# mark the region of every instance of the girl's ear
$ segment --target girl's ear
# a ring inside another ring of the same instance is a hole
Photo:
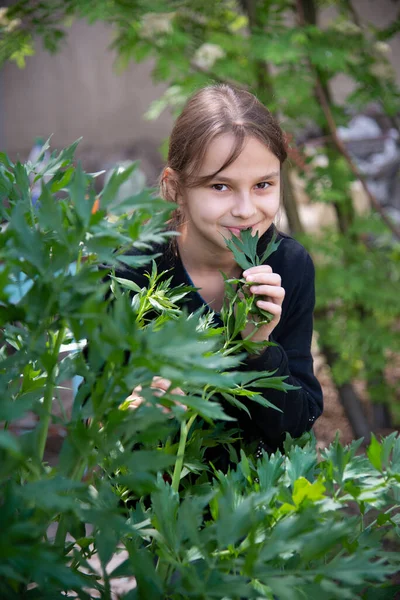
[[[178,174],[171,167],[166,167],[163,173],[162,180],[162,186],[165,197],[167,199],[174,202],[179,206],[181,206],[183,202],[182,196],[180,192],[180,188]]]

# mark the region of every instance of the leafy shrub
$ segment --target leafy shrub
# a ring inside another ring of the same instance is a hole
[[[323,236],[316,242],[310,238],[302,239],[312,253],[318,255],[318,267],[316,271],[317,298],[316,313],[316,326],[322,343],[336,350],[337,356],[332,372],[335,381],[340,385],[357,377],[367,382],[370,401],[381,403],[389,403],[396,423],[400,417],[396,395],[397,389],[380,376],[388,366],[395,367],[397,357],[400,351],[400,341],[397,329],[400,315],[398,296],[398,289],[400,278],[400,266],[398,246],[391,238],[377,218],[369,214],[366,218],[357,217],[350,233],[355,234],[346,238],[331,230],[325,228]],[[335,328],[328,324],[334,320]]]
[[[218,401],[217,392],[238,405],[242,394],[261,402],[262,398],[247,390],[244,375],[234,370],[242,355],[230,352],[223,331],[213,329],[206,315],[188,315],[178,307],[185,289],[170,290],[149,267],[149,286],[132,297],[116,279],[105,279],[104,263],[113,268],[120,259],[138,266],[142,258],[121,256],[131,245],[146,249],[170,235],[163,227],[171,208],[148,190],[116,206],[113,198],[130,171],[114,175],[96,199],[92,177],[71,164],[75,145],[52,156],[47,166],[38,173],[38,164],[13,164],[4,154],[0,154],[0,191],[3,226],[0,235],[0,316],[2,332],[0,363],[0,504],[0,597],[6,599],[111,598],[113,581],[121,577],[135,577],[124,599],[223,599],[256,598],[290,600],[309,598],[365,598],[390,597],[395,589],[389,577],[398,569],[398,557],[384,545],[399,534],[400,437],[393,434],[379,443],[374,437],[366,456],[358,455],[359,441],[344,449],[337,440],[319,456],[312,436],[285,442],[285,454],[255,456],[249,448],[234,452],[238,431],[219,426],[229,418]],[[70,415],[57,416],[54,409],[63,381],[79,375],[84,381],[76,394]],[[185,389],[187,410],[175,404],[172,392],[156,399],[149,388],[154,375],[164,376]],[[229,450],[233,468],[225,475],[203,460],[205,449],[220,444]],[[65,437],[56,467],[45,463],[44,452],[50,424]],[[25,435],[15,436],[17,421],[30,411],[37,417],[37,425]],[[139,383],[146,401],[135,411],[127,410],[125,399]],[[42,180],[42,193],[35,208],[31,203],[30,180]],[[126,559],[110,573],[107,569],[112,556],[124,549]],[[60,350],[73,342],[75,350],[59,361]],[[270,378],[270,384],[284,386],[284,382]],[[169,413],[160,410],[159,403],[170,409]]]

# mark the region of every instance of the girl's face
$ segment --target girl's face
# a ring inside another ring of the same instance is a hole
[[[213,254],[227,251],[224,238],[229,238],[232,233],[239,237],[241,229],[252,228],[253,234],[257,231],[260,238],[271,225],[279,208],[280,200],[280,160],[255,137],[247,137],[242,151],[235,161],[208,183],[200,187],[184,189],[178,201],[183,212],[183,219],[181,242],[202,251],[207,251]],[[212,141],[207,151],[198,176],[205,176],[218,170],[229,156],[235,141],[233,134],[223,134]]]

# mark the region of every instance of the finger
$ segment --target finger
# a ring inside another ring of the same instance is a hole
[[[252,274],[256,274],[260,272],[267,272],[271,273],[273,272],[272,268],[268,265],[260,265],[258,266],[252,267],[243,271],[243,276],[246,277]]]
[[[151,385],[152,390],[156,390],[152,393],[157,397],[162,397],[166,392],[177,395],[184,396],[186,395],[184,391],[181,388],[177,387],[171,390],[169,389],[171,386],[171,381],[165,378],[158,376],[154,376]],[[162,409],[165,414],[171,412],[169,408],[159,405]],[[187,410],[187,407],[183,404],[175,400],[175,404],[180,406]]]
[[[130,404],[128,404],[128,408],[133,410],[134,409],[138,408],[144,401],[144,399],[140,397],[136,397],[130,396],[125,400]]]
[[[171,381],[165,378],[158,376],[154,376],[151,383],[150,387],[155,388],[166,391],[168,390],[171,384]]]
[[[257,283],[270,285],[281,286],[281,278],[279,274],[273,273],[260,272],[246,277],[247,284],[257,284]]]
[[[177,387],[171,390],[169,389],[171,385],[171,381],[165,378],[163,378],[159,376],[154,376],[151,385],[152,388],[170,392],[171,394],[184,395],[185,395],[184,391],[181,388]]]
[[[250,290],[252,294],[267,296],[271,298],[275,299],[282,302],[285,296],[285,289],[279,286],[265,285],[255,285],[250,287]]]
[[[126,399],[130,401],[139,400],[143,401],[143,399],[140,395],[141,390],[142,392],[142,387],[141,385],[137,385],[132,392]]]
[[[170,391],[172,392],[169,393],[173,394],[180,395],[184,396],[185,394],[181,388],[177,387]]]
[[[171,384],[171,382],[167,379],[166,379],[159,377],[154,377],[150,386],[151,389],[154,390],[153,394],[158,397],[165,394],[169,389]]]
[[[153,387],[151,388],[153,392],[153,396],[157,397],[161,397],[165,394],[167,390],[162,389],[157,387]]]
[[[280,304],[275,304],[277,303],[261,300],[257,300],[256,304],[259,308],[271,313],[275,317],[280,317],[282,312],[282,308]]]

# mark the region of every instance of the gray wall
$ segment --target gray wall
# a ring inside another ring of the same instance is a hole
[[[61,148],[84,136],[79,148],[80,155],[90,168],[99,162],[112,162],[114,158],[142,157],[149,165],[160,160],[158,148],[163,139],[168,136],[172,122],[169,115],[165,114],[156,122],[145,121],[142,117],[152,101],[160,96],[166,86],[153,84],[151,80],[151,63],[132,64],[123,72],[117,73],[115,66],[115,54],[107,49],[112,40],[111,29],[102,24],[89,25],[82,21],[76,21],[70,29],[62,51],[52,56],[41,48],[41,43],[37,43],[37,53],[28,59],[26,68],[22,70],[12,63],[5,65],[1,75],[0,117],[2,121],[0,131],[3,135],[2,148],[15,157],[17,153],[24,159],[27,155],[36,136],[48,137],[52,134],[51,148]]]

